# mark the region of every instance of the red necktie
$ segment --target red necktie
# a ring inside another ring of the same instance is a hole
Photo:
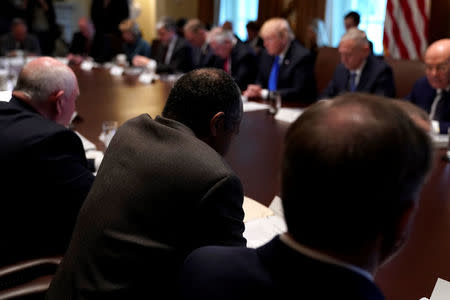
[[[223,68],[225,72],[228,72],[226,73],[230,74],[230,59],[229,57],[225,60]]]

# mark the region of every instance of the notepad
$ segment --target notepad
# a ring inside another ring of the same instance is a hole
[[[267,110],[269,107],[269,105],[261,103],[250,101],[243,103],[243,108],[244,112],[254,111],[263,110]]]
[[[270,206],[267,207],[250,198],[244,197],[244,202],[243,206],[245,214],[244,220],[245,226],[245,230],[243,234],[247,241],[247,247],[252,248],[257,248],[268,242],[278,234],[286,232],[287,228],[284,218],[281,203],[281,199],[276,195]]]
[[[449,300],[450,298],[450,282],[442,279],[438,278],[432,293],[430,300]]]
[[[275,116],[275,119],[281,121],[288,123],[292,123],[302,114],[303,110],[299,108],[280,108]]]
[[[275,214],[272,210],[256,201],[248,197],[244,197],[243,206],[244,214],[244,223],[247,222],[260,218],[270,216]]]

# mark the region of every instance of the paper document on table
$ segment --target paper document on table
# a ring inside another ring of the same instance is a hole
[[[269,204],[269,209],[270,209],[277,215],[281,217],[284,217],[284,212],[283,210],[281,198],[279,196],[275,196],[270,205]]]
[[[11,91],[0,91],[0,101],[9,102],[11,98],[12,94]]]
[[[449,136],[445,134],[431,134],[431,138],[433,143],[433,146],[436,148],[447,148],[449,144]]]
[[[79,132],[75,131],[75,132],[80,138],[82,142],[84,150],[87,151],[91,150],[95,150],[97,149],[94,143],[93,143],[87,139],[82,135]]]
[[[430,299],[431,300],[449,300],[450,298],[450,282],[442,279],[438,278]]]
[[[275,214],[272,210],[256,201],[248,197],[244,196],[243,206],[244,214],[244,223],[247,222],[260,218],[270,216]]]
[[[247,247],[252,248],[256,248],[270,241],[274,237],[279,234],[286,232],[287,228],[285,223],[284,218],[276,215],[265,217],[253,220],[249,222],[245,223],[245,230],[243,235],[247,240]]]
[[[275,119],[281,121],[289,123],[293,123],[301,114],[303,111],[302,109],[298,108],[280,108],[275,116]]]
[[[250,101],[248,101],[243,103],[243,108],[244,112],[254,111],[263,110],[267,110],[269,107],[269,105],[261,103]]]
[[[243,234],[247,241],[247,247],[254,248],[261,246],[269,241],[278,234],[286,232],[287,228],[285,223],[281,201],[281,197],[275,196],[270,205],[268,210],[273,214],[250,220],[245,223],[245,230]]]

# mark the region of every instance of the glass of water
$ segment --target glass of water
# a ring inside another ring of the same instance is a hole
[[[111,140],[115,134],[117,130],[118,126],[118,122],[116,121],[105,121],[103,122],[102,123],[102,131],[99,137],[99,140],[104,143],[105,147],[107,148],[108,147]]]

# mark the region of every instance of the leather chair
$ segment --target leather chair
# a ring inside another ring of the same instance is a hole
[[[317,90],[317,94],[320,95],[324,90],[333,77],[335,69],[340,62],[340,56],[337,48],[329,47],[321,47],[318,53],[316,58],[314,71],[315,73],[316,82]]]
[[[21,262],[0,268],[0,300],[7,300],[11,299],[18,300],[31,300],[44,299],[47,290],[54,274],[61,260],[61,257],[50,257],[46,258],[40,258]]]
[[[393,71],[395,85],[396,87],[396,98],[405,98],[410,92],[416,80],[425,75],[425,67],[423,62],[419,60],[407,60],[397,59],[386,57],[384,59],[386,63],[390,65]]]

